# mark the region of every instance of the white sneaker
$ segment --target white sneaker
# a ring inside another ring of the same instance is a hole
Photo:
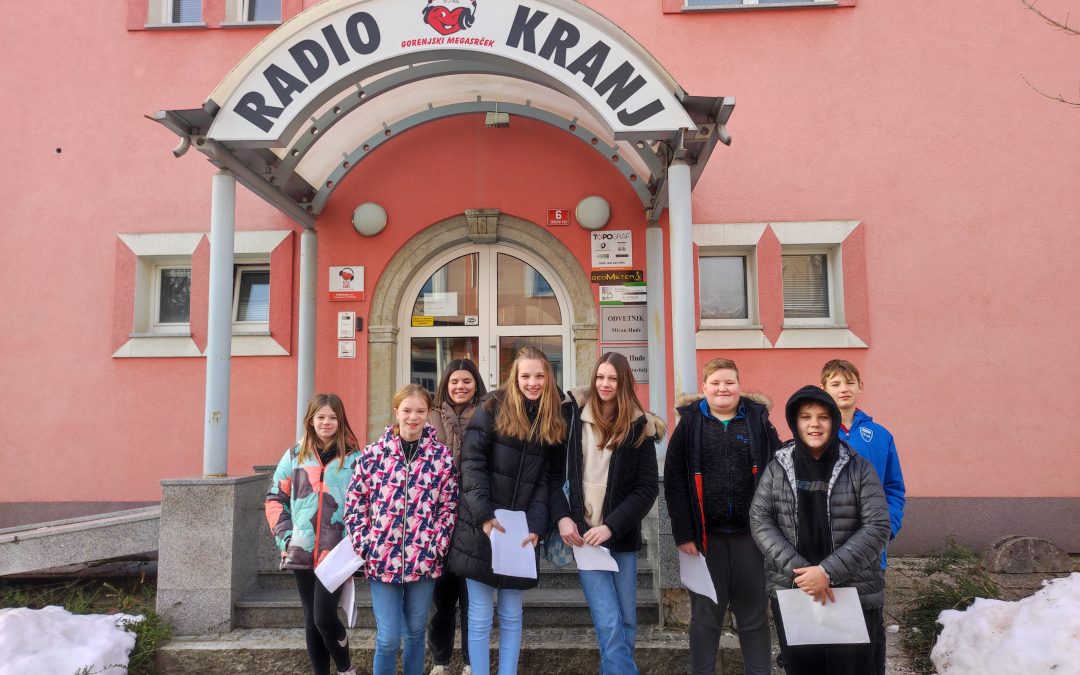
[[[434,665],[429,674],[430,675],[450,675],[449,667],[445,665]]]
[[[338,671],[338,675],[357,675],[357,672],[355,668],[350,668],[349,670],[343,671]]]
[[[461,675],[472,675],[472,672],[471,665],[465,665],[461,671]]]

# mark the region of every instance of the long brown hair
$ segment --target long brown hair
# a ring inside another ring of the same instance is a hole
[[[310,400],[307,412],[304,418],[304,430],[299,444],[300,448],[298,459],[301,463],[309,459],[318,458],[319,439],[313,427],[313,419],[316,413],[324,406],[329,406],[338,419],[338,429],[334,439],[339,454],[339,468],[344,468],[345,456],[349,453],[357,449],[359,445],[356,437],[348,422],[344,407],[340,397],[332,393],[317,393]]]
[[[520,349],[516,355],[507,379],[503,387],[504,399],[495,419],[495,431],[503,435],[524,440],[536,439],[545,444],[557,444],[564,440],[566,432],[566,424],[560,409],[561,403],[552,365],[544,352],[535,347],[529,346]],[[538,402],[539,406],[536,420],[531,423],[528,417],[525,404],[526,400],[517,383],[520,363],[525,360],[540,360],[545,373],[545,384]]]
[[[599,357],[592,370],[592,381],[587,393],[585,402],[588,406],[594,420],[593,424],[599,432],[599,447],[603,449],[619,447],[628,437],[636,419],[644,410],[635,390],[635,380],[627,358],[619,352],[609,352]],[[612,364],[616,373],[615,415],[610,418],[604,415],[601,410],[602,401],[596,391],[596,380],[599,368],[604,363]],[[647,425],[642,427],[642,432],[634,442],[634,447],[640,447],[645,439]]]

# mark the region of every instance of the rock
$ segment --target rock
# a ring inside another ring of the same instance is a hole
[[[992,544],[983,557],[981,565],[987,572],[1014,574],[1045,573],[1067,573],[1072,571],[1073,565],[1070,556],[1062,549],[1050,541],[1036,537],[1021,535],[1009,535],[999,539]]]

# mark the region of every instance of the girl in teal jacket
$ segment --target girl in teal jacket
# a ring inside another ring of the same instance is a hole
[[[278,465],[265,504],[266,515],[282,557],[281,568],[293,570],[303,607],[308,655],[315,675],[329,675],[332,658],[340,675],[356,675],[351,665],[346,630],[336,613],[341,589],[331,593],[317,579],[314,569],[344,537],[343,517],[346,492],[359,454],[356,436],[349,425],[341,399],[336,394],[316,394],[310,401],[304,421],[304,433],[299,443],[285,452]]]

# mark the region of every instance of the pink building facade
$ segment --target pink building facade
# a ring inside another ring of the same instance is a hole
[[[696,390],[699,364],[722,354],[739,362],[744,388],[769,395],[784,439],[783,402],[834,357],[854,361],[867,380],[863,407],[896,435],[910,502],[897,550],[928,550],[952,535],[975,546],[1014,532],[1042,535],[1079,552],[1080,476],[1071,421],[1080,395],[1076,354],[1075,216],[1080,212],[1080,129],[1075,110],[1036,92],[1075,92],[1080,41],[1053,30],[1020,3],[765,2],[446,0],[359,1],[128,0],[75,10],[58,3],[20,4],[4,9],[2,82],[6,97],[2,289],[3,459],[17,470],[0,499],[0,527],[159,501],[161,480],[214,473],[244,475],[275,460],[296,437],[298,398],[313,389],[342,395],[354,428],[371,438],[388,421],[390,394],[408,380],[433,385],[448,359],[469,355],[495,385],[517,346],[537,343],[558,363],[562,386],[582,385],[600,349],[634,353],[644,378],[641,394],[672,421],[675,398]],[[224,215],[235,232],[229,274],[231,358],[225,358],[225,413],[207,404],[208,350],[213,350],[211,218]],[[1041,10],[1064,17],[1068,2],[1046,0]]]

